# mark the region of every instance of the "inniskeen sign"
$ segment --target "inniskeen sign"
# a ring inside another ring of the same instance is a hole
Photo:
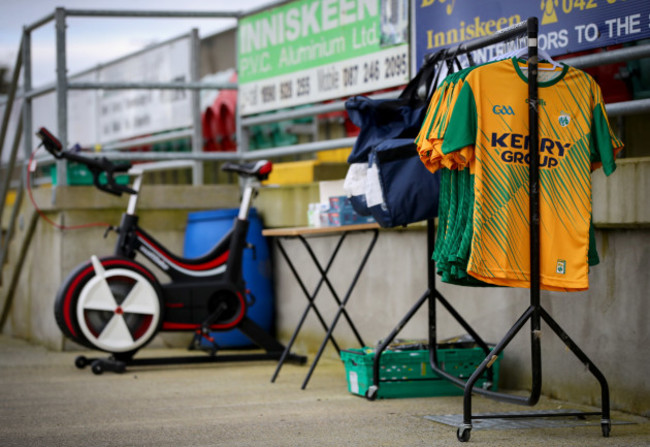
[[[404,84],[409,80],[408,2],[394,2],[401,7],[382,8],[380,0],[299,0],[240,19],[238,31],[238,75],[240,112],[245,115],[372,91]]]

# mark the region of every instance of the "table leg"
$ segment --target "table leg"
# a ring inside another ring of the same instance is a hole
[[[291,260],[285,250],[279,239],[277,241],[278,247],[303,292],[308,300],[308,304],[304,311],[298,324],[294,331],[290,340],[281,356],[275,371],[272,377],[271,382],[275,381],[286,358],[289,353],[306,318],[310,309],[313,309],[325,331],[328,332],[328,326],[318,309],[315,305],[314,301],[323,283],[326,279],[326,274],[330,269],[335,257],[339,250],[346,235],[342,234],[337,243],[324,272],[321,269],[321,278],[318,283],[312,294],[310,294]],[[339,353],[340,349],[331,332],[328,337],[332,342]],[[320,268],[320,264],[317,266]]]
[[[315,358],[302,385],[301,389],[305,389],[315,368],[334,329],[341,315],[346,314],[345,307],[349,299],[361,273],[374,246],[378,236],[378,230],[374,230],[374,233],[372,239],[356,272],[353,280],[332,322]],[[360,346],[364,346],[363,341]]]
[[[339,307],[340,310],[350,326],[360,345],[364,347],[364,343],[359,332],[349,316],[333,286],[327,276],[327,271],[323,269],[313,251],[307,241],[303,236],[298,236],[301,241],[310,255],[319,272],[321,275],[321,279],[324,280]],[[333,262],[338,250],[335,250],[332,254],[328,263],[328,267]],[[358,279],[361,269],[358,269],[354,282]],[[341,237],[341,241],[347,235],[347,233],[343,233]],[[336,350],[340,353],[340,349]],[[374,245],[374,240],[371,244]],[[369,255],[369,250],[366,254]]]

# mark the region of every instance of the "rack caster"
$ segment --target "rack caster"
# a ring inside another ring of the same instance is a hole
[[[471,432],[471,428],[472,428],[471,424],[464,424],[458,428],[457,431],[457,439],[461,442],[467,442],[470,440]]]
[[[603,437],[604,437],[608,438],[610,434],[611,428],[611,420],[607,419],[603,419],[602,421],[601,419],[601,426]]]
[[[365,396],[367,400],[373,401],[376,400],[378,392],[378,387],[375,385],[371,385],[368,389]]]

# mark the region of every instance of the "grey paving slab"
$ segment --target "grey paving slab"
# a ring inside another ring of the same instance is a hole
[[[455,427],[427,419],[427,416],[462,414],[462,397],[456,397],[368,400],[348,393],[344,369],[341,362],[333,358],[322,358],[306,390],[299,389],[309,366],[286,364],[275,383],[269,382],[276,365],[274,361],[165,366],[130,368],[123,374],[106,373],[98,376],[74,366],[75,352],[56,352],[5,336],[0,336],[0,446],[311,446],[459,446]],[[614,412],[614,420],[628,423],[614,424],[610,438],[603,438],[599,425],[475,430],[467,446],[650,446],[650,423],[645,418]],[[478,397],[473,400],[475,412],[522,411],[521,407],[503,404]],[[573,408],[583,411],[594,410],[582,406],[543,398],[534,409],[549,410]],[[187,355],[185,350],[152,350],[143,350],[142,356]]]

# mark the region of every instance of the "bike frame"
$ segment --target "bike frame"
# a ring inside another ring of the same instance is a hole
[[[137,204],[144,174],[150,171],[189,167],[194,163],[190,161],[173,161],[138,165],[130,170],[128,174],[135,177],[132,187],[135,193],[130,196],[127,208],[117,229],[118,237],[115,247],[115,255],[132,259],[139,253],[150,261],[171,279],[171,283],[161,284],[166,314],[174,315],[174,309],[184,307],[184,303],[192,301],[191,295],[202,295],[195,290],[202,290],[204,296],[217,286],[223,288],[229,286],[236,295],[242,308],[237,317],[225,323],[216,323],[209,326],[212,330],[226,330],[237,326],[245,314],[246,303],[245,296],[249,293],[245,289],[242,268],[243,250],[248,247],[246,240],[249,224],[248,217],[252,200],[257,191],[258,183],[253,177],[243,177],[243,195],[238,214],[231,229],[219,240],[207,254],[197,258],[185,258],[176,255],[138,225]],[[190,323],[170,320],[165,317],[162,327],[163,331],[194,330],[200,327],[199,322]]]

